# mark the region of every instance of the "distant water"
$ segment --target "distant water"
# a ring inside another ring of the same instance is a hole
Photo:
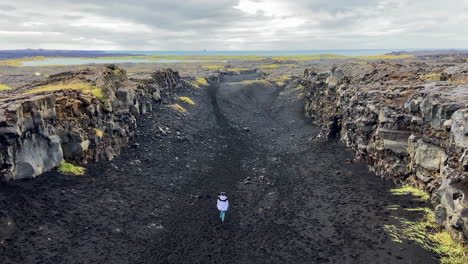
[[[162,55],[185,56],[229,56],[246,55],[269,56],[307,55],[330,54],[349,56],[369,56],[386,54],[395,51],[399,51],[401,50],[389,49],[362,49],[358,50],[304,50],[264,51],[105,51],[102,53],[110,54],[126,56],[130,54],[135,55]],[[97,64],[130,63],[166,63],[189,62],[195,62],[198,60],[161,60],[155,61],[144,59],[116,59],[74,58],[50,58],[40,61],[26,61],[22,62],[22,66],[34,66],[57,65],[74,65]],[[407,51],[417,49],[404,49]]]
[[[22,62],[22,66],[35,66],[58,65],[75,65],[98,64],[106,64],[129,63],[166,63],[189,62],[196,62],[200,60],[161,60],[155,61],[144,59],[95,59],[91,58],[81,59],[72,58],[68,59],[64,59],[60,58],[60,59],[51,58],[47,59],[38,61],[26,61]]]
[[[293,55],[309,55],[328,54],[332,54],[348,56],[369,56],[386,54],[395,51],[410,51],[416,49],[404,49],[400,50],[396,49],[356,49],[352,50],[294,50],[272,51],[110,51],[106,53],[120,53],[140,55],[183,55],[187,56],[191,55],[196,56],[217,56],[240,55],[249,55],[270,56]]]

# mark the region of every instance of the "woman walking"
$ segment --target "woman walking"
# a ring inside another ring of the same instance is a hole
[[[222,222],[224,222],[226,211],[228,210],[229,204],[228,198],[225,192],[221,192],[218,198],[217,203],[217,207],[220,212],[220,218]]]

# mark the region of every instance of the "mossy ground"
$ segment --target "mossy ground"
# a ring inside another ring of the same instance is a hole
[[[191,98],[187,97],[178,97],[178,99],[186,103],[191,105],[195,105],[195,103]]]
[[[11,90],[12,88],[6,85],[2,84],[0,84],[0,91],[5,90]]]
[[[430,195],[426,192],[424,191],[408,185],[406,185],[399,188],[394,188],[389,191],[395,195],[405,195],[410,194],[417,197],[420,200],[426,201],[430,199]]]
[[[59,172],[70,175],[84,175],[85,171],[85,168],[78,166],[76,166],[70,163],[66,163],[66,162],[60,165],[58,169]]]
[[[233,60],[260,61],[269,58],[278,61],[298,61],[321,60],[343,60],[352,59],[368,61],[369,60],[388,60],[413,58],[413,55],[386,55],[364,56],[348,56],[332,54],[313,54],[309,55],[288,55],[274,56],[252,55],[239,55],[217,56],[202,56],[192,55],[188,56],[166,55],[140,55],[116,57],[102,57],[94,58],[97,62],[101,59],[128,60],[139,59],[152,61],[171,60],[178,61],[191,60],[199,62],[217,62],[229,60]],[[23,62],[28,61],[40,61],[48,59],[48,57],[43,57],[39,56],[37,57],[33,57],[5,60],[0,60],[0,66],[11,66],[18,67],[23,66]],[[205,69],[214,70],[220,70],[224,68],[224,65],[213,64],[215,65],[206,65]],[[76,57],[54,57],[56,60],[57,58],[64,59],[88,59],[90,58]],[[51,66],[60,66],[58,65],[42,65],[42,67]],[[273,68],[277,66],[269,66]]]
[[[206,79],[201,77],[198,78],[197,77],[195,81],[199,84],[202,85],[208,85],[208,83]]]
[[[171,104],[173,105],[169,105],[169,107],[177,111],[182,113],[186,113],[188,111],[185,108],[178,104]]]
[[[384,228],[389,235],[391,236],[393,241],[401,243],[405,240],[415,241],[416,242],[426,249],[436,252],[440,257],[441,264],[463,264],[468,263],[468,247],[454,240],[450,234],[436,223],[434,211],[428,207],[417,207],[415,208],[405,208],[406,211],[420,212],[423,216],[419,220],[411,221],[401,217],[394,217],[399,223],[399,225],[385,225]],[[410,194],[416,197],[417,200],[429,200],[429,194],[416,188],[409,186],[402,186],[404,187],[392,189],[391,192],[396,195],[401,195]],[[397,205],[392,205],[385,208],[388,210],[397,210],[401,208]]]
[[[102,90],[99,88],[95,86],[90,83],[82,82],[76,82],[72,83],[55,83],[47,85],[36,87],[33,89],[27,92],[28,94],[49,91],[54,91],[68,89],[80,90],[84,92],[90,93],[98,99],[102,100],[106,97],[105,96]]]
[[[104,132],[101,130],[97,128],[93,129],[95,130],[96,135],[100,137],[101,139],[104,135]]]
[[[422,75],[421,77],[426,80],[433,81],[440,81],[441,73],[432,73],[430,74]]]

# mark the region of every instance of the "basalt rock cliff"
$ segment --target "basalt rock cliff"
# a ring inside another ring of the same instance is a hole
[[[89,160],[111,160],[114,156],[119,154],[120,148],[128,143],[136,126],[136,118],[140,115],[152,111],[154,105],[160,101],[162,95],[173,93],[177,88],[189,84],[182,80],[178,73],[168,69],[141,76],[137,76],[130,81],[124,71],[114,66],[106,66],[94,70],[88,69],[76,72],[69,72],[53,75],[44,82],[40,82],[24,87],[9,94],[0,95],[0,180],[8,180],[34,177],[59,165],[64,159],[68,162],[83,163]],[[65,89],[30,93],[37,87],[52,87],[56,84],[73,87],[77,84],[88,84],[96,90],[99,96],[90,92],[77,89]]]
[[[357,158],[367,161],[371,169],[380,175],[392,178],[396,181],[408,183],[424,189],[432,194],[432,201],[436,209],[436,219],[438,223],[445,226],[458,239],[468,241],[468,64],[440,65],[430,65],[418,63],[403,64],[383,63],[351,64],[336,67],[326,72],[316,72],[309,69],[305,71],[303,84],[305,91],[305,108],[307,115],[323,126],[325,135],[337,137],[355,150]]]

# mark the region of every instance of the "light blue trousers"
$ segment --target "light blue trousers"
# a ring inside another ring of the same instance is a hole
[[[223,223],[224,221],[226,211],[220,211],[220,218]]]

